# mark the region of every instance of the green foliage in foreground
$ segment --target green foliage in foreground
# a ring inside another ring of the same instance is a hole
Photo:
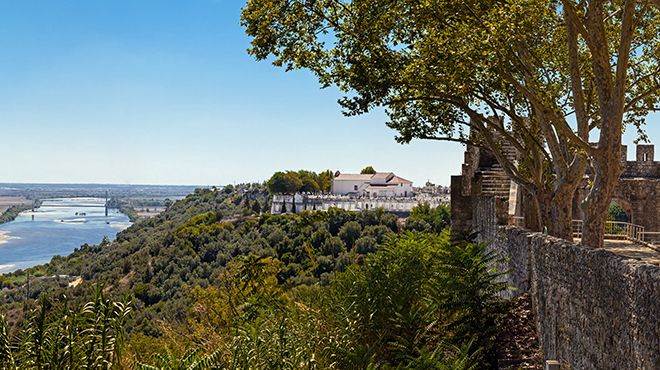
[[[0,326],[0,369],[31,368],[51,369],[84,368],[124,369],[287,368],[435,368],[458,369],[482,368],[492,362],[492,347],[499,304],[495,294],[503,288],[493,267],[499,259],[480,244],[450,244],[447,234],[428,233],[449,216],[425,206],[417,207],[412,216],[430,226],[423,232],[405,233],[413,227],[402,228],[395,216],[379,210],[357,213],[335,209],[291,215],[254,215],[253,206],[267,204],[265,192],[258,186],[238,186],[230,191],[201,190],[174,204],[156,218],[141,220],[118,236],[116,241],[97,246],[84,246],[70,256],[54,258],[51,263],[31,269],[32,283],[26,292],[25,272],[16,272],[3,281],[3,311],[7,316]],[[104,293],[108,298],[134,297],[130,306],[114,302],[98,292],[89,294],[91,286],[105,286]],[[83,284],[74,288],[56,274],[82,277]]]
[[[70,309],[66,298],[56,302],[44,299],[40,301],[39,306],[30,311],[18,334],[11,336],[7,321],[4,316],[0,316],[0,370],[61,369],[114,369],[119,367],[124,345],[124,326],[131,310],[128,304],[109,300],[97,289],[94,299],[78,310]]]
[[[278,283],[286,287],[328,283],[336,272],[343,271],[354,262],[377,250],[378,246],[402,229],[396,216],[378,209],[361,212],[352,212],[336,209],[288,215],[255,214],[254,208],[268,208],[268,195],[262,185],[238,185],[231,192],[206,190],[199,190],[174,204],[161,214],[153,218],[140,220],[128,229],[120,233],[115,241],[96,246],[85,245],[67,257],[56,257],[48,264],[29,269],[30,283],[28,288],[26,271],[20,271],[0,277],[0,288],[8,288],[0,293],[0,310],[6,312],[10,322],[15,322],[20,316],[21,304],[27,295],[31,301],[43,296],[55,297],[65,294],[75,303],[81,305],[90,299],[89,286],[96,284],[106,287],[108,296],[119,298],[128,295],[135,297],[134,314],[127,324],[127,333],[141,333],[155,338],[164,334],[157,321],[180,322],[186,318],[186,311],[194,302],[193,290],[197,287],[206,287],[217,284],[217,277],[222,274],[228,263],[241,256],[252,254],[277,259],[283,265],[277,274]],[[69,287],[69,283],[79,278],[84,282],[78,287]]]
[[[493,266],[500,260],[481,244],[450,244],[447,235],[412,233],[392,238],[383,248],[339,274],[326,286],[302,286],[286,290],[277,282],[277,274],[282,265],[277,259],[249,255],[230,263],[216,285],[198,289],[186,323],[170,328],[172,335],[157,340],[165,346],[150,357],[145,355],[149,342],[134,341],[130,347],[134,353],[124,356],[124,324],[131,311],[127,304],[109,301],[98,289],[93,299],[80,310],[70,309],[66,299],[58,302],[41,301],[15,335],[11,336],[5,319],[0,320],[0,369],[218,369],[222,368],[282,369],[305,368],[309,369],[404,368],[477,369],[491,364],[498,306],[497,293],[504,288]]]
[[[485,245],[465,243],[450,245],[447,235],[413,233],[393,238],[378,251],[334,277],[328,286],[301,286],[285,290],[277,284],[276,274],[281,265],[279,261],[267,257],[247,256],[231,264],[217,285],[196,291],[197,300],[185,325],[171,329],[179,347],[180,357],[172,356],[174,343],[162,340],[161,345],[168,348],[167,363],[176,363],[190,354],[184,349],[204,347],[219,368],[307,368],[311,369],[406,368],[473,369],[485,367],[493,363],[493,349],[499,305],[496,293],[505,288],[494,268],[499,258],[486,250]],[[163,363],[162,355],[143,356],[139,361]],[[137,347],[148,348],[149,341],[139,341]]]

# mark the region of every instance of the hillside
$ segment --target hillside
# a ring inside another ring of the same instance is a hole
[[[496,293],[505,288],[492,268],[499,258],[487,252],[484,244],[450,243],[446,228],[449,215],[445,207],[418,206],[404,223],[392,214],[377,210],[350,212],[338,209],[275,216],[259,212],[267,207],[269,195],[261,185],[244,185],[217,190],[200,189],[174,204],[157,217],[139,220],[111,242],[106,241],[96,246],[84,245],[69,256],[53,258],[50,263],[1,277],[0,320],[0,361],[11,361],[13,368],[73,368],[73,363],[113,364],[117,369],[154,368],[143,364],[156,363],[156,369],[172,368],[183,363],[198,363],[210,368],[332,368],[399,367],[465,369],[494,364],[496,325],[502,307]],[[60,343],[61,333],[67,333],[67,343]]]
[[[394,215],[378,211],[351,213],[341,210],[281,216],[258,215],[259,210],[267,208],[268,195],[260,185],[243,185],[225,191],[199,190],[172,205],[157,217],[140,220],[125,231],[119,233],[115,241],[102,243],[96,246],[83,245],[68,257],[56,257],[48,264],[0,277],[0,283],[5,288],[0,299],[14,320],[18,319],[25,295],[35,300],[42,296],[57,297],[66,294],[69,299],[81,302],[89,298],[94,286],[100,285],[107,294],[118,299],[127,296],[134,297],[135,316],[127,324],[128,333],[137,331],[156,338],[162,334],[156,321],[177,322],[184,321],[194,298],[191,293],[193,287],[206,287],[213,284],[228,262],[241,255],[253,254],[260,257],[274,257],[284,265],[277,275],[278,283],[286,287],[304,284],[327,283],[334,272],[343,270],[360,256],[373,251],[387,236],[400,230]],[[32,275],[28,293],[27,273]]]

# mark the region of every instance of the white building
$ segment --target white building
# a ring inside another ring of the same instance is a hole
[[[379,172],[375,174],[347,174],[337,173],[333,180],[332,189],[332,194],[339,195],[348,195],[369,197],[373,198],[378,197],[413,197],[413,183],[390,172]]]

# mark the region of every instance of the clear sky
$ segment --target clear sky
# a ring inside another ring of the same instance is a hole
[[[246,52],[249,41],[239,24],[241,0],[0,0],[0,173],[0,182],[23,182],[191,184],[204,185],[263,180],[279,169],[295,169],[356,171],[369,164],[380,170],[391,170],[420,184],[427,180],[448,186],[450,174],[459,174],[463,148],[457,144],[419,141],[406,146],[394,142],[395,132],[385,126],[386,117],[378,112],[360,117],[345,118],[336,102],[339,95],[332,89],[322,90],[310,73],[299,71],[286,73],[266,62],[255,62]],[[653,140],[660,136],[657,117],[648,132]]]

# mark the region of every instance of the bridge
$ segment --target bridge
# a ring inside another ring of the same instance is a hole
[[[107,207],[107,203],[103,204],[99,203],[98,205],[80,204],[69,205],[65,204],[53,204],[41,205],[40,208],[48,208],[52,207],[63,208],[94,208]]]
[[[58,207],[59,208],[96,208],[105,207],[105,216],[108,217],[108,208],[116,208],[109,205],[110,204],[108,196],[108,192],[106,191],[105,201],[102,203],[100,202],[96,204],[90,204],[89,202],[85,202],[69,204],[45,204],[41,203],[39,207],[42,208]],[[100,198],[92,198],[95,199],[102,199]],[[84,199],[90,199],[89,197]],[[34,212],[34,207],[33,210]]]

